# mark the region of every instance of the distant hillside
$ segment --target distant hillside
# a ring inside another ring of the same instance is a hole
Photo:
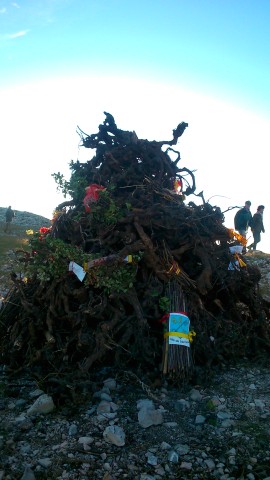
[[[44,217],[30,212],[14,210],[15,212],[15,217],[13,221],[14,225],[24,226],[30,228],[35,228],[33,227],[39,228],[43,226],[50,226],[51,224],[50,219]],[[5,216],[6,208],[0,207],[0,222],[5,222]]]

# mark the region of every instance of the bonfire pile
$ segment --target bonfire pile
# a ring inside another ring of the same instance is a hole
[[[231,253],[229,248],[240,243],[235,234],[223,225],[224,217],[219,207],[206,203],[201,192],[199,205],[187,201],[190,194],[196,195],[194,172],[180,166],[180,153],[173,149],[188,125],[182,121],[174,131],[171,141],[151,141],[139,139],[136,133],[117,129],[113,116],[105,112],[105,120],[96,134],[88,135],[79,130],[83,147],[96,150],[93,158],[85,163],[71,162],[71,179],[67,183],[60,174],[55,175],[58,185],[73,199],[58,206],[51,227],[42,229],[30,237],[28,250],[16,253],[22,274],[13,274],[14,286],[5,299],[0,314],[1,327],[0,340],[1,361],[14,370],[25,367],[38,368],[46,372],[89,371],[97,365],[140,367],[159,366],[162,373],[182,377],[190,373],[194,364],[210,365],[243,357],[265,355],[270,347],[269,306],[261,297],[258,288],[260,272],[238,253]],[[176,328],[170,328],[170,322],[175,322]]]

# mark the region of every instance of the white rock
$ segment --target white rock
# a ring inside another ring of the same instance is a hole
[[[209,470],[213,470],[215,467],[215,462],[211,459],[207,458],[209,459],[205,459],[204,462],[208,468]]]
[[[52,465],[52,462],[50,458],[40,458],[42,459],[38,459],[38,463],[45,468],[47,468]]]
[[[171,445],[166,442],[163,441],[161,444],[161,449],[163,450],[167,450],[171,449]]]
[[[181,399],[176,401],[176,405],[175,405],[177,410],[180,411],[178,410],[182,411],[185,411],[190,408],[190,404],[187,400],[183,399]]]
[[[74,424],[70,425],[70,426],[68,430],[68,434],[69,436],[73,436],[77,434],[78,430],[78,429],[77,425]]]
[[[112,378],[107,378],[109,379],[106,379],[103,383],[105,387],[109,388],[109,390],[115,390],[117,386],[116,381],[116,380]]]
[[[26,466],[22,477],[21,476],[21,480],[36,480],[36,478],[33,471],[32,470],[29,466]]]
[[[206,420],[206,418],[202,415],[197,415],[195,419],[195,424],[200,425],[200,424],[204,424]]]
[[[221,426],[224,428],[228,428],[234,425],[235,422],[233,421],[235,420],[227,419],[223,421],[222,420]]]
[[[178,423],[176,422],[171,422],[173,421],[164,423],[164,427],[165,426],[169,428],[174,428],[178,426]]]
[[[175,444],[175,449],[180,455],[184,455],[188,454],[189,450],[190,452],[190,447],[186,444],[177,444],[176,446]]]
[[[259,399],[254,399],[255,406],[261,409],[264,409],[265,405],[265,403]]]
[[[180,468],[187,470],[192,470],[192,463],[183,461],[182,463],[181,461]]]
[[[158,460],[156,456],[152,453],[151,452],[147,452],[146,455],[147,459],[147,463],[153,466],[157,466],[158,462]]]
[[[218,419],[223,420],[228,419],[232,417],[231,413],[223,411],[219,411],[217,414]]]
[[[110,402],[109,402],[106,400],[102,400],[99,404],[97,408],[97,413],[110,413],[111,411],[111,409]]]
[[[87,436],[82,436],[84,437],[79,437],[78,442],[78,443],[82,444],[86,444],[88,445],[92,443],[93,443],[94,440],[93,437]]]
[[[116,412],[119,408],[119,406],[115,403],[111,401],[110,403],[110,407],[112,412]]]
[[[125,444],[125,434],[122,428],[118,426],[114,425],[113,426],[109,426],[104,430],[103,435],[104,439],[109,443],[111,443],[117,446],[124,446]]]
[[[29,395],[30,397],[34,398],[39,397],[39,396],[44,394],[44,391],[40,389],[35,389],[35,390],[30,392]]]
[[[45,414],[49,413],[53,411],[55,407],[52,397],[46,394],[42,394],[44,395],[41,395],[27,411],[28,416],[29,415],[36,414]]]
[[[200,401],[202,398],[202,396],[198,389],[192,389],[190,393],[190,399],[193,401]]]
[[[138,420],[141,427],[146,428],[153,425],[158,425],[163,423],[163,416],[160,410],[155,410],[146,408],[142,408],[138,413]]]
[[[172,449],[169,453],[168,451],[168,461],[169,461],[173,463],[178,463],[179,459],[179,456],[177,452],[173,450]]]

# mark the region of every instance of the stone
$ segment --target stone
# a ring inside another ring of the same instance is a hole
[[[180,412],[188,410],[190,408],[190,404],[187,400],[183,399],[182,399],[175,401],[175,410]]]
[[[88,445],[93,443],[94,442],[94,438],[90,436],[82,436],[84,437],[79,437],[78,442],[78,443],[83,444],[84,444]]]
[[[178,445],[174,445],[176,446],[174,447],[177,452],[182,456],[188,454],[190,450],[190,447],[186,444],[176,444]]]
[[[111,407],[110,402],[106,400],[102,400],[99,404],[97,408],[97,412],[98,414],[105,413],[110,413],[111,411]]]
[[[171,445],[168,443],[163,441],[161,444],[161,449],[163,450],[167,450],[171,449]]]
[[[199,414],[200,415],[197,415],[195,419],[195,423],[196,425],[200,425],[205,423],[206,419],[204,416]]]
[[[159,410],[155,410],[146,408],[142,408],[138,413],[138,420],[141,427],[146,428],[147,428],[153,425],[158,425],[163,423],[163,416],[161,411]]]
[[[183,461],[182,463],[181,461],[180,468],[187,470],[192,470],[192,463],[190,462]]]
[[[172,450],[168,452],[168,461],[174,463],[178,463],[179,459],[179,455],[178,454],[175,450]]]
[[[217,414],[217,418],[221,420],[223,420],[231,418],[232,415],[228,412],[223,411],[219,411]]]
[[[110,390],[115,390],[117,386],[116,380],[112,378],[109,378],[107,379],[103,382],[104,386],[108,388]]]
[[[39,396],[32,406],[28,408],[27,413],[28,415],[39,414],[45,414],[49,413],[53,411],[55,407],[52,397],[46,394],[42,394],[44,395]]]
[[[42,467],[47,468],[52,465],[52,462],[50,458],[40,458],[42,459],[38,459],[38,462]]]
[[[146,455],[147,459],[147,463],[153,466],[157,466],[158,462],[157,456],[155,455],[151,452],[147,452]]]
[[[109,443],[111,443],[117,446],[124,446],[125,444],[125,435],[124,431],[121,427],[114,425],[113,426],[109,426],[104,430],[103,435],[104,439]]]
[[[70,425],[70,426],[68,430],[68,434],[69,436],[73,436],[77,434],[78,430],[78,429],[77,425],[74,424]]]
[[[192,389],[190,393],[190,399],[193,401],[197,402],[201,401],[202,397],[201,393],[196,389]]]
[[[21,476],[21,480],[36,480],[36,478],[34,474],[34,473],[30,467],[31,466],[26,466],[22,477]]]
[[[230,419],[225,419],[227,420],[222,421],[221,426],[224,428],[228,428],[234,425],[235,422],[234,421]]]
[[[212,459],[208,458],[209,459],[205,459],[204,462],[206,466],[207,466],[209,470],[213,470],[215,467],[215,463]]]
[[[43,390],[39,389],[35,389],[35,390],[30,392],[29,395],[29,397],[35,398],[40,396],[44,394],[45,392]]]

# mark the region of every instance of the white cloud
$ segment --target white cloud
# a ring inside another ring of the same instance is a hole
[[[7,12],[5,11],[7,11],[5,7],[4,7],[0,9],[0,14],[3,14]]]
[[[22,30],[20,31],[19,31],[15,33],[11,34],[7,34],[6,37],[6,38],[11,39],[13,39],[21,37],[26,35],[29,31],[30,30]]]
[[[11,5],[12,6],[19,9],[20,7],[16,2],[12,2]]]

